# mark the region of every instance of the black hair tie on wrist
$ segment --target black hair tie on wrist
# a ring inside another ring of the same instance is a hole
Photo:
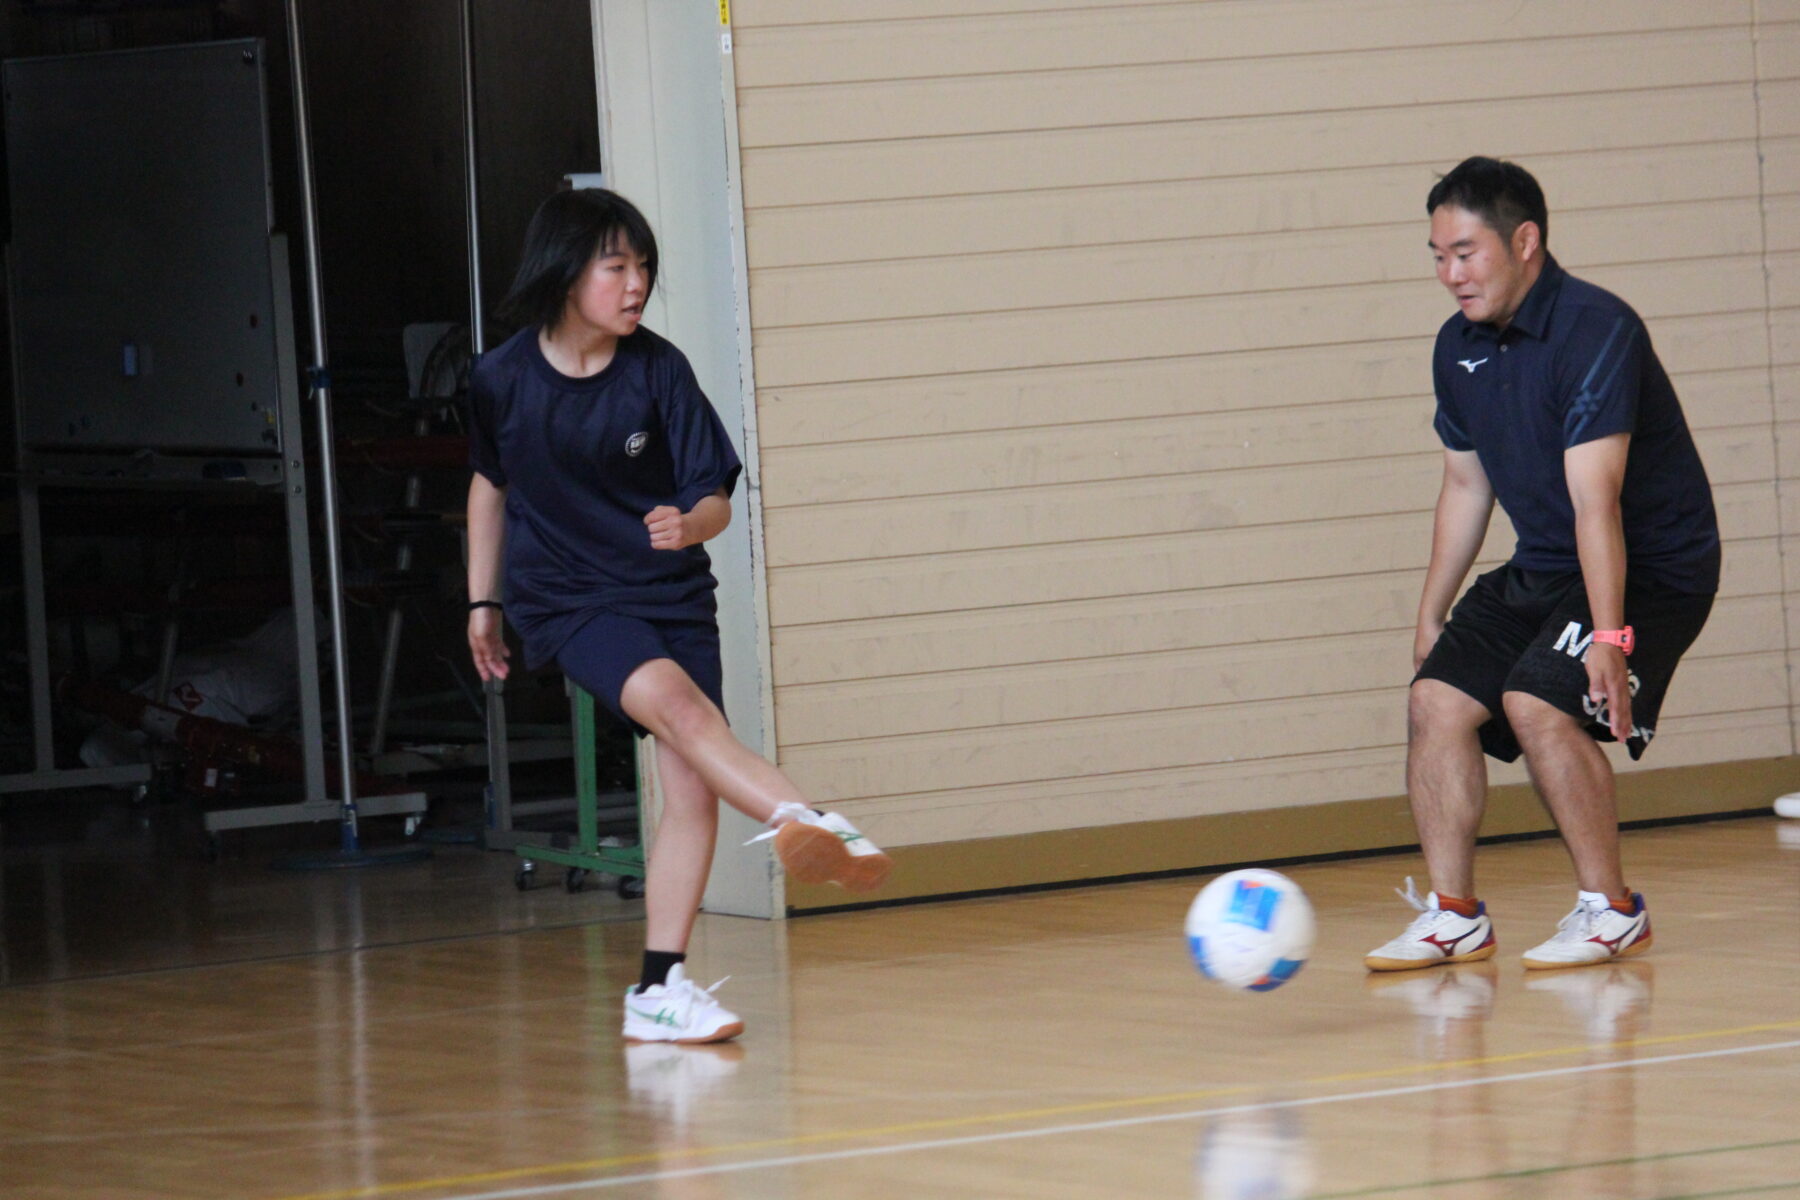
[[[479,600],[470,602],[468,608],[470,612],[483,608],[503,609],[503,603],[499,600]]]

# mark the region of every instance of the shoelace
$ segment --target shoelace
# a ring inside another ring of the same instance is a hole
[[[712,994],[732,977],[727,975],[706,988],[702,989],[691,980],[686,979],[682,980],[682,987],[689,995],[693,1003],[717,1004],[716,998]]]
[[[1588,908],[1585,904],[1578,903],[1577,907],[1558,922],[1558,931],[1553,940],[1559,942],[1569,942],[1586,941],[1592,934],[1595,921],[1602,915],[1600,911]]]
[[[766,831],[749,839],[744,845],[749,846],[775,837],[786,818],[801,819],[811,811],[804,804],[790,801],[779,805],[766,823],[769,827]]]
[[[1448,910],[1436,909],[1427,905],[1424,898],[1417,893],[1413,878],[1409,876],[1406,880],[1406,890],[1394,888],[1394,892],[1420,913],[1409,925],[1402,937],[1409,938],[1422,934],[1448,914]]]

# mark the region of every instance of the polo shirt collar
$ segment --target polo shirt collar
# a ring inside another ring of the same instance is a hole
[[[1537,279],[1507,327],[1540,340],[1544,338],[1548,330],[1550,317],[1566,273],[1547,250],[1544,265]],[[1502,332],[1490,323],[1467,322],[1464,335],[1490,340],[1498,340]]]

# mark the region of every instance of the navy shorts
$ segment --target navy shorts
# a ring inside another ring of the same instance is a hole
[[[1504,715],[1502,697],[1507,690],[1528,693],[1581,720],[1596,741],[1613,741],[1608,713],[1594,711],[1584,659],[1592,634],[1588,600],[1581,573],[1530,571],[1508,564],[1479,576],[1453,609],[1447,625],[1414,678],[1445,682],[1479,701],[1493,717],[1478,730],[1483,750],[1496,759],[1512,763],[1523,751]],[[1660,706],[1680,659],[1700,633],[1712,608],[1713,596],[1680,592],[1627,575],[1625,617],[1634,630],[1636,645],[1628,661],[1633,729],[1626,745],[1633,760],[1640,758],[1654,734]]]
[[[710,620],[654,621],[602,612],[583,624],[559,649],[555,658],[564,674],[586,690],[641,738],[650,732],[627,715],[620,704],[622,688],[631,674],[645,663],[662,657],[675,661],[723,713],[722,680],[719,637],[716,624]]]

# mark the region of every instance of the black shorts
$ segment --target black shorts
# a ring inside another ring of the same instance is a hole
[[[641,738],[650,732],[627,715],[621,706],[621,693],[626,680],[640,666],[654,659],[669,658],[682,668],[706,696],[724,712],[719,636],[716,624],[710,620],[653,621],[603,612],[582,625],[558,650],[555,661],[567,676],[582,687]]]
[[[1444,681],[1480,702],[1493,717],[1478,731],[1484,751],[1496,759],[1512,763],[1522,751],[1505,717],[1502,698],[1507,690],[1528,693],[1581,720],[1596,741],[1613,741],[1608,715],[1589,700],[1585,656],[1592,634],[1588,600],[1581,573],[1530,571],[1508,564],[1478,577],[1455,606],[1442,634],[1414,678]],[[1654,735],[1659,709],[1680,659],[1705,626],[1714,597],[1680,592],[1627,575],[1625,617],[1635,631],[1636,646],[1628,660],[1633,728],[1626,745],[1633,760],[1640,758]]]

